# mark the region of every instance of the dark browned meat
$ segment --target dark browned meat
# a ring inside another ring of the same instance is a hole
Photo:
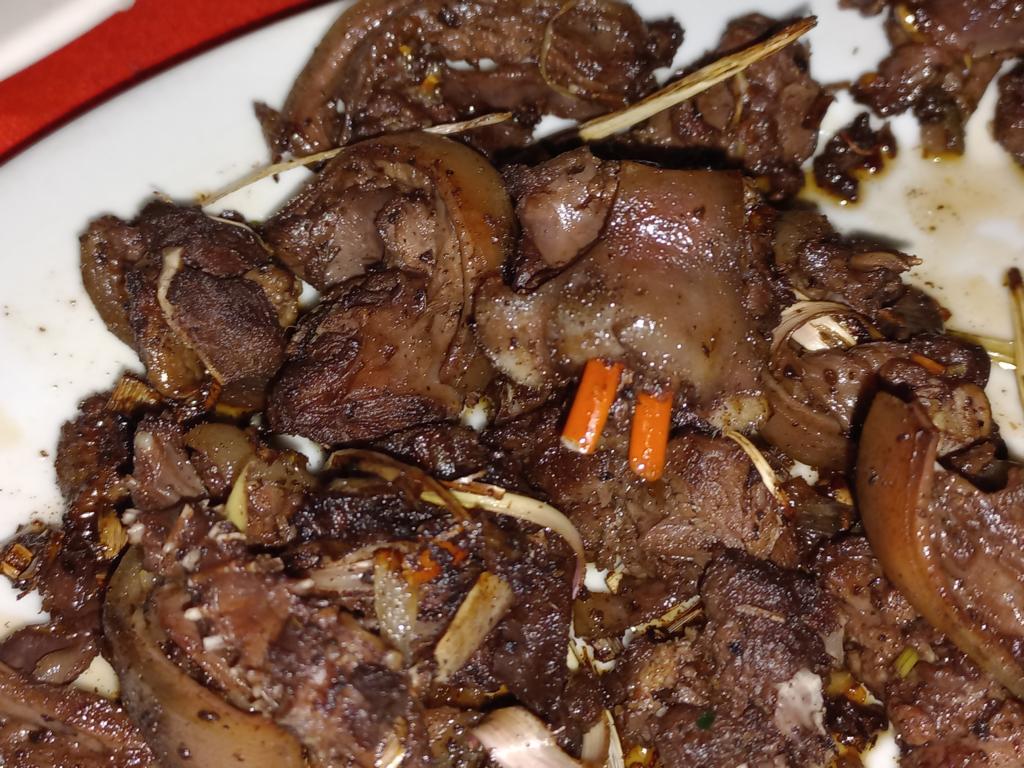
[[[162,202],[149,203],[137,219],[129,223],[109,217],[98,219],[82,237],[82,270],[85,287],[108,327],[123,340],[133,345],[146,367],[149,382],[164,397],[185,398],[196,395],[210,376],[218,383],[222,403],[248,410],[261,406],[264,388],[282,362],[285,343],[284,329],[296,321],[299,282],[273,264],[261,240],[239,220],[210,218],[197,208],[185,208]]]
[[[979,765],[1010,766],[1019,764],[1022,754],[1021,729],[1024,707],[949,645],[940,634],[930,627],[885,577],[865,538],[851,537],[824,548],[816,566],[821,587],[835,600],[843,626],[846,664],[855,677],[885,702],[886,711],[905,750],[901,764],[932,768],[951,765]],[[909,669],[898,670],[896,661],[906,649],[913,649],[922,659]]]
[[[799,42],[747,68],[741,75],[711,88],[692,99],[659,114],[630,135],[632,141],[669,150],[691,150],[705,153],[715,160],[737,166],[760,178],[770,196],[777,199],[795,195],[804,184],[801,164],[812,155],[817,145],[819,126],[832,97],[809,75],[809,47]],[[776,20],[757,13],[731,20],[712,57],[743,47],[768,35],[781,24]]]
[[[848,348],[828,349],[796,355],[787,351],[773,362],[770,375],[765,381],[773,412],[761,431],[763,437],[793,458],[817,467],[840,470],[850,468],[857,446],[855,440],[879,381],[877,374],[889,361],[923,358],[944,371],[940,382],[918,377],[913,379],[918,385],[931,388],[934,407],[947,415],[949,430],[947,451],[970,444],[991,434],[991,417],[982,390],[988,378],[989,363],[981,348],[944,336],[918,336],[906,343],[883,341],[859,344]]]
[[[370,136],[452,122],[492,112],[513,111],[515,122],[469,134],[470,142],[491,149],[527,144],[532,128],[544,113],[581,119],[622,107],[654,88],[653,69],[669,64],[682,35],[678,24],[669,21],[646,24],[628,4],[606,0],[588,0],[566,4],[558,0],[482,0],[454,5],[436,0],[363,0],[346,11],[329,31],[298,78],[280,115],[261,109],[265,130],[274,152],[306,155]]]
[[[823,676],[837,663],[826,651],[825,638],[833,632],[835,619],[812,580],[736,553],[728,553],[710,563],[699,590],[708,622],[695,640],[684,638],[656,644],[637,643],[612,674],[611,689],[623,704],[622,733],[625,741],[656,747],[665,765],[728,766],[744,762],[756,766],[824,764],[835,748],[824,730]]]
[[[469,475],[488,468],[492,458],[491,453],[480,442],[477,433],[467,427],[452,425],[423,425],[394,433],[373,444],[373,448],[389,454],[404,462],[418,466],[434,476],[442,479],[451,480]]]
[[[194,501],[206,496],[207,491],[189,460],[184,441],[184,433],[180,426],[166,419],[147,417],[138,426],[134,439],[132,498],[134,505],[141,510],[159,510],[178,505],[183,501]]]
[[[780,557],[783,563],[792,555],[792,532],[782,511],[760,479],[745,453],[731,440],[688,431],[673,438],[669,443],[664,474],[660,481],[648,484],[630,472],[625,455],[613,448],[588,456],[564,450],[558,438],[559,415],[556,409],[548,409],[504,428],[492,438],[525,465],[522,470],[531,483],[550,497],[555,505],[570,517],[580,531],[590,557],[602,568],[621,569],[634,576],[670,578],[679,583],[693,582],[717,548],[727,547],[744,550],[759,558]]]
[[[994,134],[996,139],[1014,158],[1018,164],[1024,166],[1024,64],[1020,64],[999,79],[999,98],[997,103],[994,124]]]
[[[128,500],[127,472],[130,465],[131,430],[125,417],[108,409],[108,395],[97,395],[82,402],[78,417],[62,426],[56,461],[58,483],[68,504],[60,530],[30,526],[5,546],[5,552],[20,551],[24,568],[10,575],[20,589],[39,590],[49,621],[21,628],[0,643],[0,660],[19,671],[43,681],[58,684],[70,682],[84,670],[99,651],[101,601],[110,561],[117,556],[125,541],[117,513]]]
[[[1024,757],[1024,704],[1013,698],[956,651],[940,647],[935,661],[921,661],[909,675],[889,688],[886,708],[902,743],[909,753],[900,763],[914,768],[940,768],[951,765],[980,765],[1003,768],[1020,765]]]
[[[819,554],[814,568],[820,587],[834,600],[843,630],[845,664],[856,680],[864,684],[878,697],[884,698],[886,689],[898,678],[894,662],[906,647],[925,649],[940,637],[924,622],[900,593],[886,578],[866,539],[861,536],[850,536],[825,546]]]
[[[964,2],[960,0],[912,0],[900,5],[900,17],[892,20],[907,28],[907,33],[918,36],[931,43],[959,49],[978,56],[1017,51],[1024,42],[1024,9],[1015,0],[983,0],[979,2]]]
[[[699,417],[720,424],[733,412],[756,413],[759,394],[758,374],[766,351],[764,332],[773,319],[772,285],[754,251],[740,174],[703,171],[664,171],[634,163],[622,163],[617,172],[618,184],[599,239],[590,245],[581,237],[585,253],[531,293],[517,294],[495,277],[483,285],[477,304],[477,337],[496,367],[517,383],[533,388],[556,386],[575,376],[589,359],[598,358],[621,362],[637,376],[636,386],[657,390],[666,387],[677,392],[676,405],[691,407]],[[562,184],[575,184],[560,158],[541,173],[542,179],[550,171]],[[608,207],[599,204],[583,212],[583,217],[600,216]],[[563,247],[568,255],[577,247],[575,229]],[[564,263],[565,254],[546,257]],[[530,204],[528,195],[519,200],[522,207]]]
[[[853,88],[854,95],[881,115],[899,114],[911,108],[922,126],[922,143],[926,153],[964,152],[964,125],[976,108],[984,91],[1006,56],[1018,53],[1024,48],[1024,10],[1012,0],[991,0],[980,4],[945,0],[916,0],[909,3],[892,3],[887,28],[893,51],[880,65],[877,72],[863,75]]]
[[[872,317],[881,309],[892,305],[902,297],[907,289],[901,278],[901,274],[917,262],[914,258],[869,239],[843,237],[836,232],[825,216],[812,209],[798,208],[784,212],[775,222],[774,258],[776,266],[784,272],[792,287],[811,299],[838,301]]]
[[[1024,697],[1024,663],[1019,608],[1024,598],[1024,563],[1017,555],[1024,530],[1024,469],[1015,463],[1008,467],[1005,487],[987,493],[937,463],[949,417],[935,412],[927,397],[913,395],[906,401],[884,392],[875,398],[865,424],[858,453],[857,490],[865,530],[888,576],[904,593],[913,606],[973,661],[1016,695]]]
[[[373,439],[404,427],[456,417],[469,394],[482,391],[491,377],[490,365],[478,350],[469,323],[474,310],[474,295],[480,282],[497,273],[511,246],[511,209],[499,176],[479,154],[454,142],[427,134],[404,134],[365,142],[336,157],[312,184],[266,225],[267,238],[286,262],[319,287],[332,287],[314,311],[302,319],[289,347],[287,361],[271,393],[268,414],[273,429],[307,436],[326,443]]]
[[[0,662],[0,763],[7,768],[52,768],[59,766],[82,768],[147,768],[154,764],[154,758],[134,724],[119,705],[91,694],[68,687],[32,682],[20,676],[4,664]]]
[[[882,168],[886,159],[896,155],[896,141],[887,123],[877,131],[872,128],[867,113],[862,113],[847,126],[839,131],[829,140],[821,154],[815,157],[813,164],[816,184],[823,189],[843,200],[854,202],[858,199],[861,179],[866,175],[878,173]]]
[[[515,213],[521,229],[519,244],[510,264],[505,265],[511,283],[515,289],[533,288],[545,278],[566,268],[582,253],[589,249],[601,234],[613,203],[618,184],[618,165],[600,160],[584,147],[563,154],[536,167],[514,166],[505,171],[505,179],[515,204]]]

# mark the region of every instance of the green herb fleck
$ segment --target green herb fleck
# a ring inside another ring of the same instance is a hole
[[[707,730],[711,728],[715,720],[716,716],[714,710],[706,710],[696,719],[696,725],[703,730]]]

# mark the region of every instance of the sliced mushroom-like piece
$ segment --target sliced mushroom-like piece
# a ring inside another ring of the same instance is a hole
[[[250,768],[305,768],[306,764],[299,742],[267,718],[239,710],[191,678],[164,654],[154,627],[147,619],[144,606],[153,585],[153,577],[142,569],[140,552],[133,548],[125,556],[111,580],[104,609],[104,628],[112,650],[111,661],[120,679],[124,706],[139,726],[161,765],[170,768],[190,768],[194,766],[246,766]]]
[[[940,434],[919,401],[906,402],[883,392],[875,398],[863,430],[858,457],[857,488],[861,514],[871,544],[887,576],[927,620],[946,635],[975,662],[1018,697],[1024,698],[1024,557],[1024,467],[1014,466],[1004,489],[988,494],[936,463]]]

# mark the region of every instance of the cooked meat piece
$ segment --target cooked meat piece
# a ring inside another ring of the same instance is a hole
[[[363,0],[347,10],[328,32],[297,79],[280,114],[261,108],[264,130],[274,152],[306,155],[370,136],[453,122],[496,111],[513,111],[515,122],[471,133],[468,140],[481,147],[496,148],[525,145],[530,139],[532,128],[544,113],[582,119],[625,106],[655,87],[653,70],[668,65],[683,35],[673,20],[646,24],[628,4],[606,0],[587,0],[566,5],[558,0],[482,0],[454,5],[437,0]]]
[[[288,348],[288,359],[269,396],[268,418],[274,431],[303,435],[327,444],[373,439],[413,425],[451,419],[459,413],[465,397],[482,378],[450,362],[474,359],[476,352],[467,326],[459,323],[459,316],[435,311],[441,308],[429,302],[427,279],[414,273],[391,270],[350,281],[324,296],[319,307],[302,319]]]
[[[1003,768],[1020,765],[1024,757],[1024,703],[1013,698],[956,651],[945,653],[940,649],[942,656],[934,662],[920,661],[908,676],[890,687],[887,698],[887,710],[903,745],[910,751],[900,763],[917,768],[938,768],[949,765],[980,765]]]
[[[1014,157],[1018,164],[1024,166],[1024,63],[1020,63],[1012,70],[1001,77],[999,81],[999,94],[993,127],[996,140]]]
[[[655,645],[637,643],[611,675],[610,691],[623,705],[622,730],[624,741],[654,746],[667,765],[728,766],[745,761],[752,765],[823,765],[835,749],[824,729],[823,677],[836,664],[826,651],[824,638],[834,630],[835,619],[813,580],[737,553],[727,553],[709,564],[700,591],[708,622],[694,641],[686,637]]]
[[[117,516],[119,508],[128,500],[127,472],[130,465],[131,429],[126,418],[108,408],[108,394],[99,394],[82,401],[77,417],[62,426],[56,459],[57,479],[68,504],[60,530],[29,526],[5,546],[5,552],[20,551],[25,564],[18,574],[9,574],[21,590],[39,590],[49,621],[17,630],[0,644],[0,660],[21,672],[50,683],[67,683],[77,677],[99,652],[101,598],[109,566],[124,544],[122,528]]]
[[[872,317],[882,308],[892,305],[902,297],[907,289],[901,279],[901,274],[917,262],[914,258],[866,238],[846,238],[836,232],[825,216],[812,209],[798,208],[782,213],[775,222],[774,258],[776,266],[784,272],[792,286],[810,299],[840,301]]]
[[[973,60],[957,49],[917,42],[905,42],[897,45],[889,56],[881,62],[877,72],[864,75],[852,86],[855,97],[881,115],[890,116],[912,109],[921,124],[923,151],[934,155],[963,152],[965,125],[999,66],[998,59],[991,57]]]
[[[899,18],[893,15],[892,22],[903,27],[909,35],[915,35],[931,43],[961,50],[975,56],[1018,51],[1024,43],[1024,9],[1015,0],[989,0],[979,3],[945,0],[912,0],[900,4]]]
[[[874,322],[883,335],[894,340],[905,341],[916,336],[928,334],[937,335],[943,332],[944,325],[950,314],[934,298],[914,286],[906,286],[903,295],[893,303],[877,311],[874,315]]]
[[[179,207],[166,202],[152,202],[130,224],[108,216],[93,222],[82,238],[81,264],[85,287],[109,329],[135,348],[145,365],[149,382],[163,396],[182,399],[197,394],[210,374],[219,385],[221,402],[245,410],[261,406],[264,388],[282,361],[285,342],[284,328],[296,320],[299,282],[272,263],[261,240],[239,220],[208,217],[200,209]]]
[[[390,435],[373,444],[371,448],[387,453],[404,462],[418,466],[429,474],[440,479],[453,480],[488,468],[491,458],[490,452],[480,441],[476,432],[465,426],[440,424],[416,426]]]
[[[761,431],[761,436],[793,458],[816,467],[841,470],[850,468],[856,447],[854,442],[878,384],[878,371],[892,360],[913,360],[915,356],[944,371],[934,394],[936,410],[945,410],[948,428],[959,433],[959,437],[950,437],[946,447],[950,451],[958,441],[979,439],[988,435],[991,426],[987,403],[981,390],[988,381],[989,363],[981,348],[946,336],[922,335],[904,343],[885,341],[862,343],[848,348],[828,349],[800,354],[785,352],[774,361],[765,382],[773,412]],[[983,414],[983,425],[962,422],[968,408],[972,414]]]
[[[896,359],[885,364],[879,371],[879,378],[886,389],[912,392],[938,430],[937,456],[942,460],[948,455],[993,438],[995,428],[989,402],[982,385],[968,381],[949,380],[939,369],[928,370],[916,361]]]
[[[264,388],[284,361],[285,331],[279,323],[279,316],[262,284],[253,279],[220,278],[203,271],[181,266],[173,250],[164,254],[164,267],[158,289],[158,297],[169,325],[197,354],[209,372],[224,387],[219,398],[224,402],[252,407],[263,402]],[[164,290],[164,280],[168,273],[172,275]]]
[[[501,575],[508,581],[515,595],[515,603],[492,635],[492,673],[520,702],[547,719],[561,726],[571,717],[571,704],[565,697],[569,674],[566,660],[572,613],[571,563],[560,541],[542,533],[532,537],[508,537],[509,552],[505,553]],[[571,723],[573,730],[579,729],[580,723]]]
[[[448,282],[450,294],[469,297],[475,289],[476,281],[499,268],[510,248],[511,210],[500,176],[480,154],[444,138],[424,133],[407,133],[362,142],[335,157],[314,180],[263,226],[264,237],[282,260],[296,273],[319,289],[328,289],[379,265],[423,273],[432,281],[432,294]]]
[[[132,499],[135,506],[143,510],[160,510],[204,497],[206,490],[188,457],[184,442],[184,433],[180,426],[165,418],[147,417],[138,425],[134,439]]]
[[[1024,561],[1020,556],[1019,542],[1024,535],[1024,468],[1015,463],[1008,468],[1005,487],[987,493],[935,462],[943,437],[939,424],[934,423],[925,403],[911,395],[908,402],[885,392],[876,395],[864,426],[859,449],[856,488],[865,531],[886,572],[915,608],[984,670],[1018,696],[1024,696],[1024,665],[1020,609],[1024,602]]]
[[[829,140],[821,154],[815,157],[813,164],[816,184],[841,200],[853,202],[858,200],[861,179],[866,175],[878,173],[882,169],[886,160],[896,156],[896,141],[887,123],[876,131],[871,127],[868,113],[862,113],[847,126],[839,131]]]
[[[221,218],[205,215],[197,208],[181,207],[164,202],[153,202],[145,207],[136,223],[150,251],[158,252],[168,248],[182,248],[181,255],[185,265],[217,278],[238,277],[267,263],[267,254],[259,239],[240,216],[229,213]]]
[[[864,684],[877,696],[884,699],[886,690],[898,677],[894,663],[905,648],[925,649],[941,637],[924,622],[897,589],[886,578],[865,537],[849,536],[826,545],[819,554],[814,568],[820,587],[834,600],[843,630],[845,663],[856,681]]]
[[[284,625],[284,630],[272,649],[269,667],[280,690],[279,706],[274,718],[297,734],[319,764],[363,766],[367,768],[380,764],[380,757],[407,750],[406,764],[425,767],[422,715],[410,695],[408,678],[400,669],[400,656],[386,646],[381,639],[365,630],[350,616],[335,609],[325,608],[298,616]]]
[[[820,675],[835,663],[826,650],[825,639],[837,628],[837,620],[814,581],[795,572],[783,570],[769,563],[733,551],[714,560],[703,575],[701,596],[708,622],[702,637],[714,660],[717,673],[712,684],[721,691],[728,691],[733,700],[724,710],[737,713],[749,705],[758,706],[780,719],[778,686],[792,680],[802,668]]]
[[[489,364],[477,348],[470,326],[477,284],[498,271],[511,245],[511,208],[498,175],[480,155],[453,142],[427,134],[404,134],[361,143],[332,160],[316,181],[266,224],[267,238],[289,264],[319,287],[333,286],[313,312],[303,318],[291,342],[285,365],[270,394],[269,419],[274,430],[304,435],[328,443],[373,439],[403,428],[456,417],[470,393],[482,391],[492,375]],[[366,230],[352,234],[354,224]]]
[[[189,451],[189,461],[211,498],[219,501],[226,500],[240,474],[255,453],[258,446],[252,430],[244,431],[232,425],[206,421],[192,428],[184,437],[184,442]]]
[[[803,43],[797,43],[749,67],[739,76],[717,85],[691,99],[659,114],[631,134],[632,141],[665,149],[700,151],[760,178],[772,198],[779,199],[794,196],[804,184],[801,166],[816,150],[819,126],[832,98],[809,74],[809,47]],[[777,20],[758,14],[750,14],[731,21],[711,58],[741,48],[767,36],[781,24]]]
[[[131,451],[131,431],[125,418],[107,408],[109,395],[99,394],[86,399],[79,405],[78,416],[62,425],[55,462],[58,485],[65,499],[70,502],[77,498],[84,486],[94,484],[103,471],[116,472],[128,468]]]
[[[517,289],[534,288],[545,278],[566,268],[582,253],[589,249],[601,233],[613,204],[618,183],[618,165],[598,160],[585,146],[565,153],[535,167],[513,166],[504,173],[515,207],[516,216],[521,228],[521,236],[516,253],[507,268],[512,286]]]
[[[855,679],[863,683],[885,701],[887,713],[906,751],[900,764],[932,768],[953,764],[1009,766],[1019,764],[1024,746],[1019,738],[1024,707],[946,642],[940,634],[927,625],[882,573],[881,567],[864,537],[851,537],[828,545],[821,553],[816,568],[822,588],[835,600],[844,627],[846,662]],[[909,647],[922,657],[905,675],[897,672],[896,659]]]
[[[95,695],[64,686],[51,685],[30,681],[20,676],[4,664],[0,663],[0,763],[7,768],[51,768],[55,766],[74,766],[78,768],[145,768],[154,764],[154,758],[137,729],[119,705]]]
[[[124,278],[128,299],[127,312],[136,350],[145,368],[148,381],[164,397],[180,399],[196,395],[206,379],[202,361],[194,349],[168,325],[158,298],[156,289],[161,274],[162,262],[160,258],[147,254]]]
[[[348,548],[366,545],[385,539],[413,539],[420,534],[439,525],[439,508],[416,504],[406,489],[381,482],[352,489],[333,483],[326,489],[309,497],[305,505],[297,511],[291,521],[296,529],[296,537],[299,542],[335,540],[345,543]]]
[[[602,568],[621,569],[633,576],[658,576],[692,584],[717,547],[729,547],[746,550],[758,558],[770,558],[777,552],[784,561],[792,551],[792,532],[782,510],[766,488],[746,455],[733,441],[687,431],[670,440],[662,480],[647,484],[629,471],[626,457],[616,450],[604,450],[589,456],[564,450],[558,436],[559,413],[554,409],[547,409],[501,430],[491,438],[523,462],[525,476],[571,519],[581,533],[588,556]]]
[[[721,422],[737,402],[759,400],[758,376],[768,343],[762,334],[773,321],[777,307],[762,297],[771,295],[771,280],[755,257],[748,226],[743,183],[739,174],[699,171],[665,171],[634,163],[620,164],[617,191],[599,239],[564,270],[532,292],[518,295],[495,277],[484,283],[477,301],[477,336],[496,367],[520,385],[539,388],[561,385],[577,375],[587,361],[595,357],[622,363],[638,377],[635,386],[658,390],[667,387],[677,392],[676,405],[690,407],[699,418]]]
[[[948,152],[963,153],[964,127],[993,76],[998,72],[1002,58],[1024,51],[1024,10],[1011,0],[994,0],[982,4],[936,0],[916,0],[909,3],[892,3],[887,29],[894,50],[880,64],[877,72],[862,76],[853,88],[854,95],[881,115],[897,114],[912,108],[922,126],[922,143],[926,152],[933,154]]]
[[[147,250],[143,235],[138,228],[113,216],[104,216],[90,223],[89,228],[80,238],[81,256],[81,273],[84,287],[102,319],[112,333],[125,343],[134,346],[135,342],[134,328],[128,313],[130,300],[125,278],[133,266],[145,256]]]

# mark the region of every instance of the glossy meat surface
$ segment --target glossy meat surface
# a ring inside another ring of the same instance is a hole
[[[546,113],[581,119],[624,106],[654,88],[653,69],[669,64],[682,36],[678,24],[669,21],[646,24],[628,4],[609,0],[594,0],[566,5],[556,0],[482,0],[454,5],[434,0],[364,0],[350,7],[327,33],[295,83],[280,114],[264,113],[265,131],[274,151],[304,155],[375,135],[453,122],[493,112],[512,111],[515,121],[469,134],[468,141],[480,147],[494,149],[527,144],[533,125]]]
[[[766,342],[759,329],[772,307],[757,306],[756,298],[767,282],[755,262],[747,230],[743,183],[739,175],[704,171],[664,171],[624,162],[618,170],[616,195],[603,226],[601,238],[561,272],[530,293],[517,294],[494,278],[483,286],[477,309],[477,335],[495,366],[518,383],[533,387],[574,376],[591,357],[621,362],[650,388],[670,387],[706,418],[731,396],[756,394]]]
[[[779,199],[794,196],[803,185],[802,163],[813,154],[818,142],[818,128],[832,98],[809,74],[810,49],[803,43],[797,43],[749,67],[738,77],[712,87],[694,98],[661,113],[633,132],[631,138],[639,144],[682,154],[691,153],[728,167],[738,167],[760,179],[760,183],[772,198]],[[750,14],[730,21],[717,47],[707,58],[738,49],[763,38],[781,26],[781,21],[759,14]]]

